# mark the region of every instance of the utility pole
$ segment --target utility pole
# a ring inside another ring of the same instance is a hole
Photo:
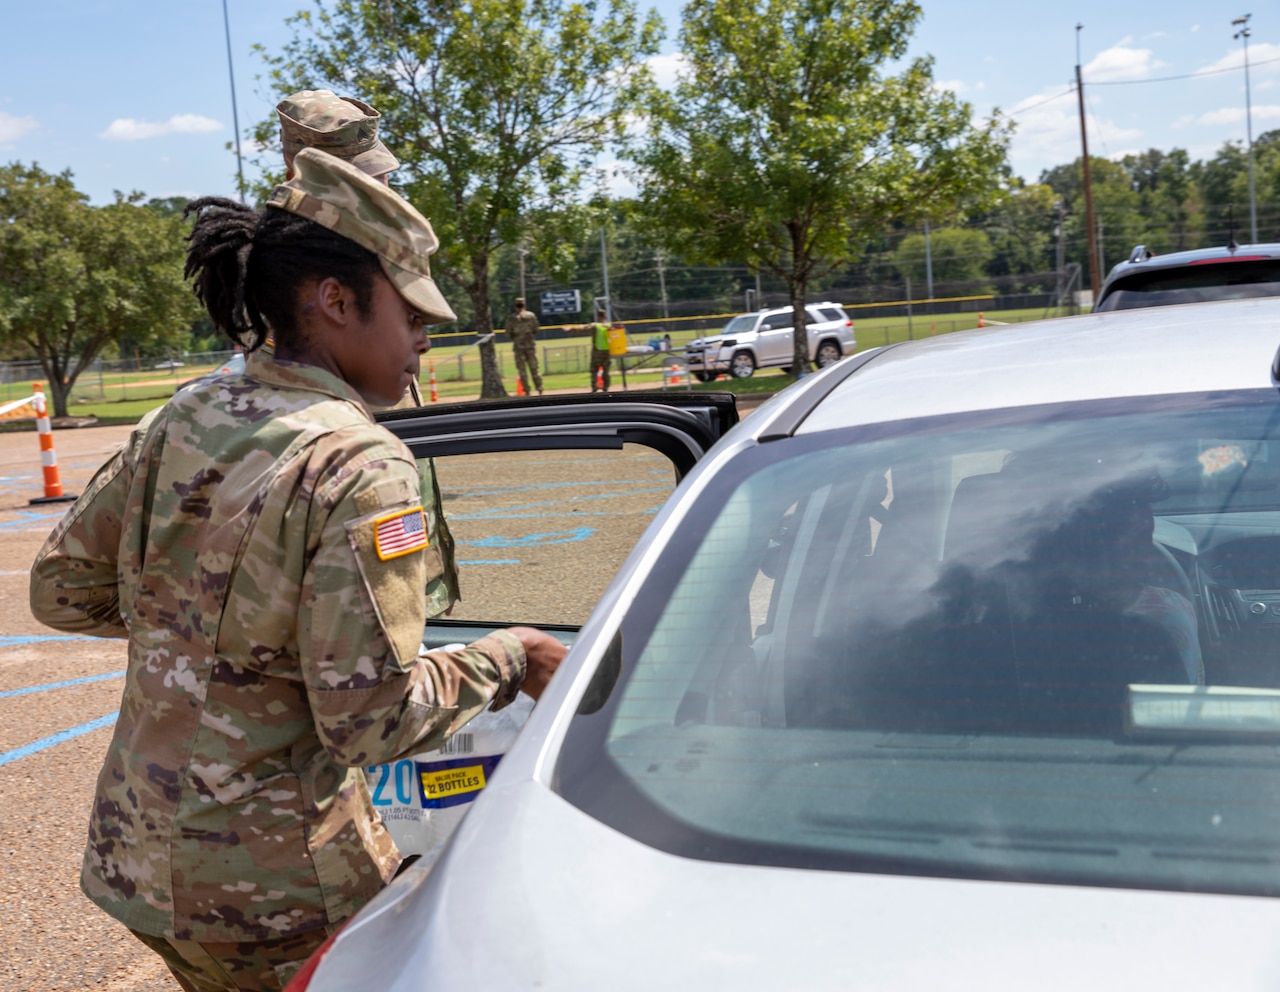
[[[520,268],[519,272],[520,288],[520,296],[527,301],[526,286],[526,259],[529,249],[522,247],[517,249],[520,257]]]
[[[238,115],[232,56],[232,50],[229,26],[229,17],[227,7],[227,0],[223,0],[224,23],[233,115],[233,127],[235,134],[235,142],[239,183],[239,191],[241,203],[245,203],[245,187],[242,162],[240,133],[238,123]]]
[[[600,238],[602,262],[603,285],[606,320],[611,323],[613,318],[609,284],[609,279],[607,263],[606,236],[603,225],[600,232]]]
[[[1258,237],[1254,167],[1254,152],[1251,122],[1251,104],[1248,53],[1248,42],[1251,32],[1247,25],[1252,14],[1246,14],[1233,20],[1232,25],[1240,28],[1233,37],[1242,40],[1243,47],[1246,90],[1246,118],[1248,145],[1248,168],[1251,232],[1251,243],[1258,243]]]
[[[1095,301],[1099,293],[1101,281],[1097,261],[1098,255],[1095,240],[1095,223],[1093,199],[1091,185],[1091,168],[1087,142],[1087,131],[1079,46],[1079,33],[1083,27],[1083,23],[1078,23],[1076,29],[1077,62],[1075,68],[1079,108],[1082,148],[1083,180],[1086,210],[1086,231],[1091,291]]]
[[[932,259],[931,254],[931,243],[930,226],[927,216],[924,221],[926,293],[926,299],[932,300],[934,296]]]
[[[1057,276],[1057,285],[1056,302],[1058,307],[1062,308],[1065,292],[1065,249],[1063,237],[1064,233],[1064,203],[1060,200],[1056,204],[1057,219],[1054,229],[1054,234],[1057,242],[1056,249],[1055,265]]]
[[[655,256],[655,261],[657,265],[660,285],[660,291],[662,306],[664,320],[669,320],[668,298],[665,283],[664,257],[660,251]]]
[[[1103,219],[1099,216],[1097,224],[1097,236],[1098,266],[1099,272],[1106,273],[1104,241],[1104,224]]]

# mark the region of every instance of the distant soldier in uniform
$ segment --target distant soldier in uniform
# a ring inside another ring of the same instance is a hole
[[[539,370],[536,352],[536,341],[539,325],[536,315],[526,309],[526,301],[522,296],[514,300],[514,311],[506,320],[505,331],[513,347],[517,372],[526,393],[531,395],[530,378],[539,395],[543,393],[542,381]]]
[[[429,222],[401,197],[339,158],[304,148],[296,157],[294,178],[274,189],[262,214],[223,197],[197,199],[186,269],[214,323],[247,351],[247,374],[194,382],[142,421],[49,536],[31,569],[30,604],[35,618],[61,631],[129,639],[127,676],[115,731],[96,788],[80,882],[87,896],[161,955],[184,989],[280,990],[316,948],[393,877],[402,858],[371,804],[362,768],[438,747],[480,710],[506,705],[522,689],[537,699],[565,652],[557,640],[530,627],[498,631],[457,652],[421,652],[429,542],[417,469],[409,448],[373,420],[369,406],[395,403],[430,346],[424,325],[455,319],[432,279],[427,258],[438,246]],[[268,328],[276,338],[274,356],[261,351]]]
[[[380,114],[368,104],[350,97],[340,97],[328,90],[306,90],[285,97],[276,107],[281,127],[281,141],[288,177],[292,175],[294,158],[303,147],[313,147],[349,162],[361,171],[386,184],[390,173],[399,168],[399,162],[386,148],[378,134]],[[460,584],[456,562],[455,542],[446,520],[434,462],[424,462],[421,477],[429,534],[440,558],[439,569],[428,569],[429,615],[433,617],[448,613],[460,598]],[[405,396],[393,409],[425,406],[419,382],[414,378]]]

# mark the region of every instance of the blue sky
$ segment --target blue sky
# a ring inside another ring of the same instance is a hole
[[[1089,108],[1091,153],[1113,157],[1149,147],[1186,147],[1194,159],[1211,156],[1224,140],[1245,138],[1245,93],[1240,41],[1233,40],[1232,18],[1248,11],[1192,0],[1139,4],[1079,0],[1074,4],[1034,5],[1024,0],[923,0],[924,15],[911,52],[935,56],[938,84],[954,89],[983,117],[996,106],[1019,122],[1010,153],[1015,172],[1028,179],[1079,154],[1079,130],[1073,82],[1078,21]],[[158,195],[232,194],[235,165],[231,106],[221,0],[41,0],[7,4],[2,19],[8,39],[0,66],[0,161],[35,162],[50,172],[71,168],[78,186],[96,203],[109,202],[115,189]],[[277,52],[290,37],[284,18],[306,5],[300,0],[228,0],[241,130],[271,113],[277,98],[256,79],[263,66],[250,50],[255,43]],[[1251,22],[1250,54],[1254,136],[1280,124],[1280,5],[1265,4]],[[651,2],[670,26],[667,50],[654,67],[668,79],[678,63],[675,41],[680,1]],[[1195,78],[1152,81],[1199,73]]]

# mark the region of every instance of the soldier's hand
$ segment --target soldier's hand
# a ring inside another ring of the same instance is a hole
[[[518,626],[509,628],[509,632],[520,640],[526,653],[526,675],[521,690],[537,701],[567,652],[565,645],[548,633],[531,627]]]

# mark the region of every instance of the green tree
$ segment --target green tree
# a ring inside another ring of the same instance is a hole
[[[1007,196],[974,223],[988,238],[991,248],[991,259],[986,268],[986,275],[997,277],[1038,275],[1056,267],[1054,230],[1057,222],[1058,197],[1048,186],[1025,183],[1018,178],[1010,182]],[[1019,280],[1024,291],[1043,289],[1042,281]]]
[[[993,249],[989,238],[983,231],[970,228],[941,228],[931,231],[929,249],[933,277],[936,282],[971,282],[983,279],[993,255]],[[921,233],[913,233],[903,238],[894,254],[894,263],[900,274],[914,282],[916,297],[923,295],[927,271],[925,236]]]
[[[67,397],[78,376],[107,348],[127,339],[177,340],[186,332],[199,307],[182,277],[184,226],[179,218],[164,216],[117,192],[115,203],[94,209],[74,186],[70,171],[55,175],[16,163],[0,168],[0,335],[11,346],[25,347],[39,359],[48,381],[55,415],[67,416]]]
[[[680,41],[687,67],[673,92],[652,95],[647,130],[631,147],[641,198],[655,230],[664,232],[669,248],[691,261],[742,263],[783,280],[795,310],[794,375],[810,369],[803,315],[809,284],[844,262],[892,220],[945,214],[964,200],[977,206],[998,188],[1009,128],[996,117],[975,128],[970,106],[934,87],[931,58],[914,59],[895,75],[889,69],[904,56],[922,9],[912,0],[692,0],[685,9]]]
[[[524,246],[552,272],[562,267],[591,216],[580,203],[597,155],[620,133],[649,77],[643,61],[658,51],[664,27],[655,13],[641,19],[632,0],[465,0],[343,0],[291,17],[295,36],[280,56],[266,56],[271,88],[282,95],[303,88],[327,88],[368,101],[384,116],[380,134],[403,165],[392,181],[432,222],[442,246],[432,261],[433,273],[466,292],[478,335],[493,330],[489,266],[503,245]],[[481,345],[483,397],[505,396],[493,345]],[[277,120],[260,123],[254,136],[267,147],[278,147]]]

